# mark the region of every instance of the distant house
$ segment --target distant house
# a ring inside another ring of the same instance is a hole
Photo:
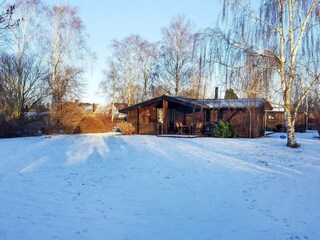
[[[95,103],[88,103],[76,101],[77,105],[77,107],[85,112],[85,113],[90,114],[95,113],[95,112],[99,106],[99,104]]]
[[[239,137],[259,137],[264,135],[265,127],[265,113],[273,108],[270,103],[264,99],[203,99],[205,100],[187,98],[183,97],[162,95],[164,96],[155,98],[121,109],[120,112],[128,115],[128,121],[134,125],[136,134],[172,134],[177,133],[198,134],[202,134],[208,131],[209,127],[218,122],[220,119],[229,122],[236,127]],[[197,128],[196,132],[192,131]]]
[[[120,108],[121,109],[128,107],[128,104],[126,103],[110,103],[107,107],[108,111],[107,109],[108,115],[112,116],[116,119],[124,119],[127,115],[123,113],[120,112]]]

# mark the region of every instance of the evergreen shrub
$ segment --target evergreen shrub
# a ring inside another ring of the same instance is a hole
[[[221,120],[211,129],[210,134],[212,137],[221,138],[232,138],[237,136],[237,133],[235,127],[229,123],[222,120]]]

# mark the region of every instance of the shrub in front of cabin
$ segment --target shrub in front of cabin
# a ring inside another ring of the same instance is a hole
[[[134,133],[135,131],[135,129],[131,123],[127,122],[119,122],[117,125],[121,132],[127,135],[130,135]]]
[[[212,127],[210,131],[210,135],[213,137],[220,138],[232,138],[237,136],[237,133],[235,127],[229,123],[222,120],[220,120],[216,125]]]
[[[85,116],[80,125],[80,132],[83,133],[98,133],[111,132],[113,129],[113,124],[111,118],[100,116]]]

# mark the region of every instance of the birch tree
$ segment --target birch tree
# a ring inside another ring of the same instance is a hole
[[[156,80],[158,77],[158,65],[156,61],[157,61],[158,55],[158,44],[156,43],[151,43],[145,40],[141,42],[140,49],[140,54],[139,65],[141,70],[142,80],[142,87],[143,91],[142,92],[141,101],[144,101],[150,97],[151,97],[151,90],[152,90],[154,86],[153,85]]]
[[[158,54],[158,47],[157,43],[151,43],[148,41],[143,39],[138,35],[131,35],[121,40],[113,40],[111,47],[112,53],[111,60],[108,65],[106,72],[109,73],[113,71],[112,69],[116,69],[118,78],[115,84],[118,94],[118,99],[131,105],[139,101],[144,100],[151,96],[154,82],[157,77],[157,65],[156,61]],[[101,83],[106,86],[108,85],[108,77]]]
[[[21,123],[23,122],[25,113],[35,107],[40,105],[48,93],[45,80],[47,75],[45,69],[45,65],[41,63],[39,55],[37,55],[37,49],[35,45],[36,40],[39,36],[39,22],[41,18],[41,13],[42,5],[40,1],[36,0],[20,0],[15,2],[11,18],[14,19],[22,19],[18,25],[14,26],[10,23],[5,34],[10,37],[11,41],[6,53],[2,53],[0,64],[1,92],[2,103],[6,111],[8,121],[9,120],[17,119]]]
[[[183,90],[187,90],[192,78],[196,73],[197,66],[198,46],[199,42],[197,36],[199,35],[195,33],[194,34],[192,25],[190,21],[186,20],[184,16],[178,16],[171,21],[170,26],[162,29],[161,56],[161,77],[163,81],[167,83],[171,88],[166,90],[169,94],[173,92],[175,95],[179,95]]]
[[[59,103],[69,98],[78,97],[79,94],[84,86],[81,77],[88,59],[93,56],[86,44],[87,40],[87,36],[84,31],[85,30],[81,20],[78,15],[77,9],[73,7],[65,5],[52,6],[47,10],[48,24],[47,34],[44,36],[45,42],[44,54],[50,67],[49,85],[52,93],[52,103]]]
[[[120,41],[114,40],[112,44],[113,54],[114,60],[115,58],[115,63],[119,72],[120,78],[120,83],[125,90],[126,96],[125,102],[128,103],[129,106],[135,103],[135,95],[134,91],[137,85],[138,85],[138,81],[140,77],[139,65],[140,53],[140,45],[142,41],[141,37],[137,35],[131,35]]]
[[[239,48],[245,49],[249,49],[261,57],[268,59],[272,59],[274,63],[272,67],[275,72],[273,78],[279,81],[279,88],[281,89],[287,127],[287,146],[292,147],[298,147],[299,145],[296,140],[295,135],[295,123],[298,110],[301,105],[310,92],[319,81],[319,74],[314,66],[319,66],[319,59],[320,36],[319,21],[320,9],[318,0],[310,0],[300,1],[288,0],[284,1],[280,0],[262,0],[259,7],[252,6],[250,1],[228,0],[223,0],[223,20],[233,26],[232,33]],[[298,87],[299,91],[295,91]]]
[[[7,95],[11,110],[18,119],[23,120],[25,112],[27,112],[36,105],[40,103],[46,96],[48,94],[45,80],[47,76],[45,69],[45,65],[41,63],[35,43],[40,34],[39,28],[43,6],[39,0],[20,0],[15,2],[15,11],[13,15],[14,19],[24,19],[20,22],[19,27],[11,28],[9,32],[12,35],[10,49],[10,54],[4,56],[1,62],[2,64],[2,75],[7,77],[3,80],[6,86],[7,92],[13,92]]]
[[[51,116],[50,120],[53,127],[56,130],[66,129],[70,131],[69,127],[70,123],[66,119],[74,120],[74,125],[78,124],[78,120],[82,116],[80,110],[76,108],[74,104],[69,103],[79,98],[85,86],[82,76],[88,65],[90,60],[94,60],[94,55],[87,46],[88,37],[85,32],[85,28],[79,16],[77,8],[67,5],[55,5],[47,7],[46,12],[46,26],[42,44],[43,48],[43,55],[48,67],[48,84],[50,89],[51,103]]]
[[[118,91],[121,89],[117,89],[117,84],[119,80],[118,71],[116,67],[116,65],[112,60],[108,60],[107,64],[108,69],[103,71],[104,79],[100,82],[99,87],[102,91],[103,94],[108,93],[108,94],[111,98],[111,112],[112,122],[114,119],[114,115],[115,103],[116,99],[119,99],[119,93],[122,91]],[[124,100],[120,101],[123,102],[123,101]]]

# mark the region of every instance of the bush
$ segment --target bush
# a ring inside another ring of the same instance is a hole
[[[222,120],[220,120],[217,125],[216,125],[211,129],[210,133],[212,137],[223,138],[232,138],[237,136],[236,130],[234,126],[229,123]]]
[[[80,124],[84,117],[84,113],[83,112],[78,106],[76,102],[74,103],[63,103],[57,104],[51,109],[50,114],[51,129],[49,129],[48,133],[55,133],[63,132],[67,134],[79,133],[80,131]]]
[[[45,118],[46,117],[40,116],[38,116],[31,119],[26,119],[22,120],[14,119],[6,120],[5,118],[0,115],[0,138],[21,137],[34,136],[38,136],[44,133],[45,133],[45,129],[49,128]]]
[[[113,129],[113,124],[110,117],[110,119],[108,119],[105,117],[90,116],[86,116],[82,121],[80,127],[80,132],[83,133],[96,133],[111,132]]]
[[[102,121],[105,126],[106,126],[107,132],[109,132],[113,131],[114,127],[114,122],[112,120],[111,116],[99,116],[98,118]]]
[[[1,119],[0,120],[0,138],[13,137],[18,137],[20,136],[16,129],[17,129],[17,124],[14,122],[8,121]]]
[[[118,125],[118,127],[124,134],[129,135],[133,134],[135,132],[135,128],[133,127],[131,123],[127,122],[120,122],[116,125]]]

